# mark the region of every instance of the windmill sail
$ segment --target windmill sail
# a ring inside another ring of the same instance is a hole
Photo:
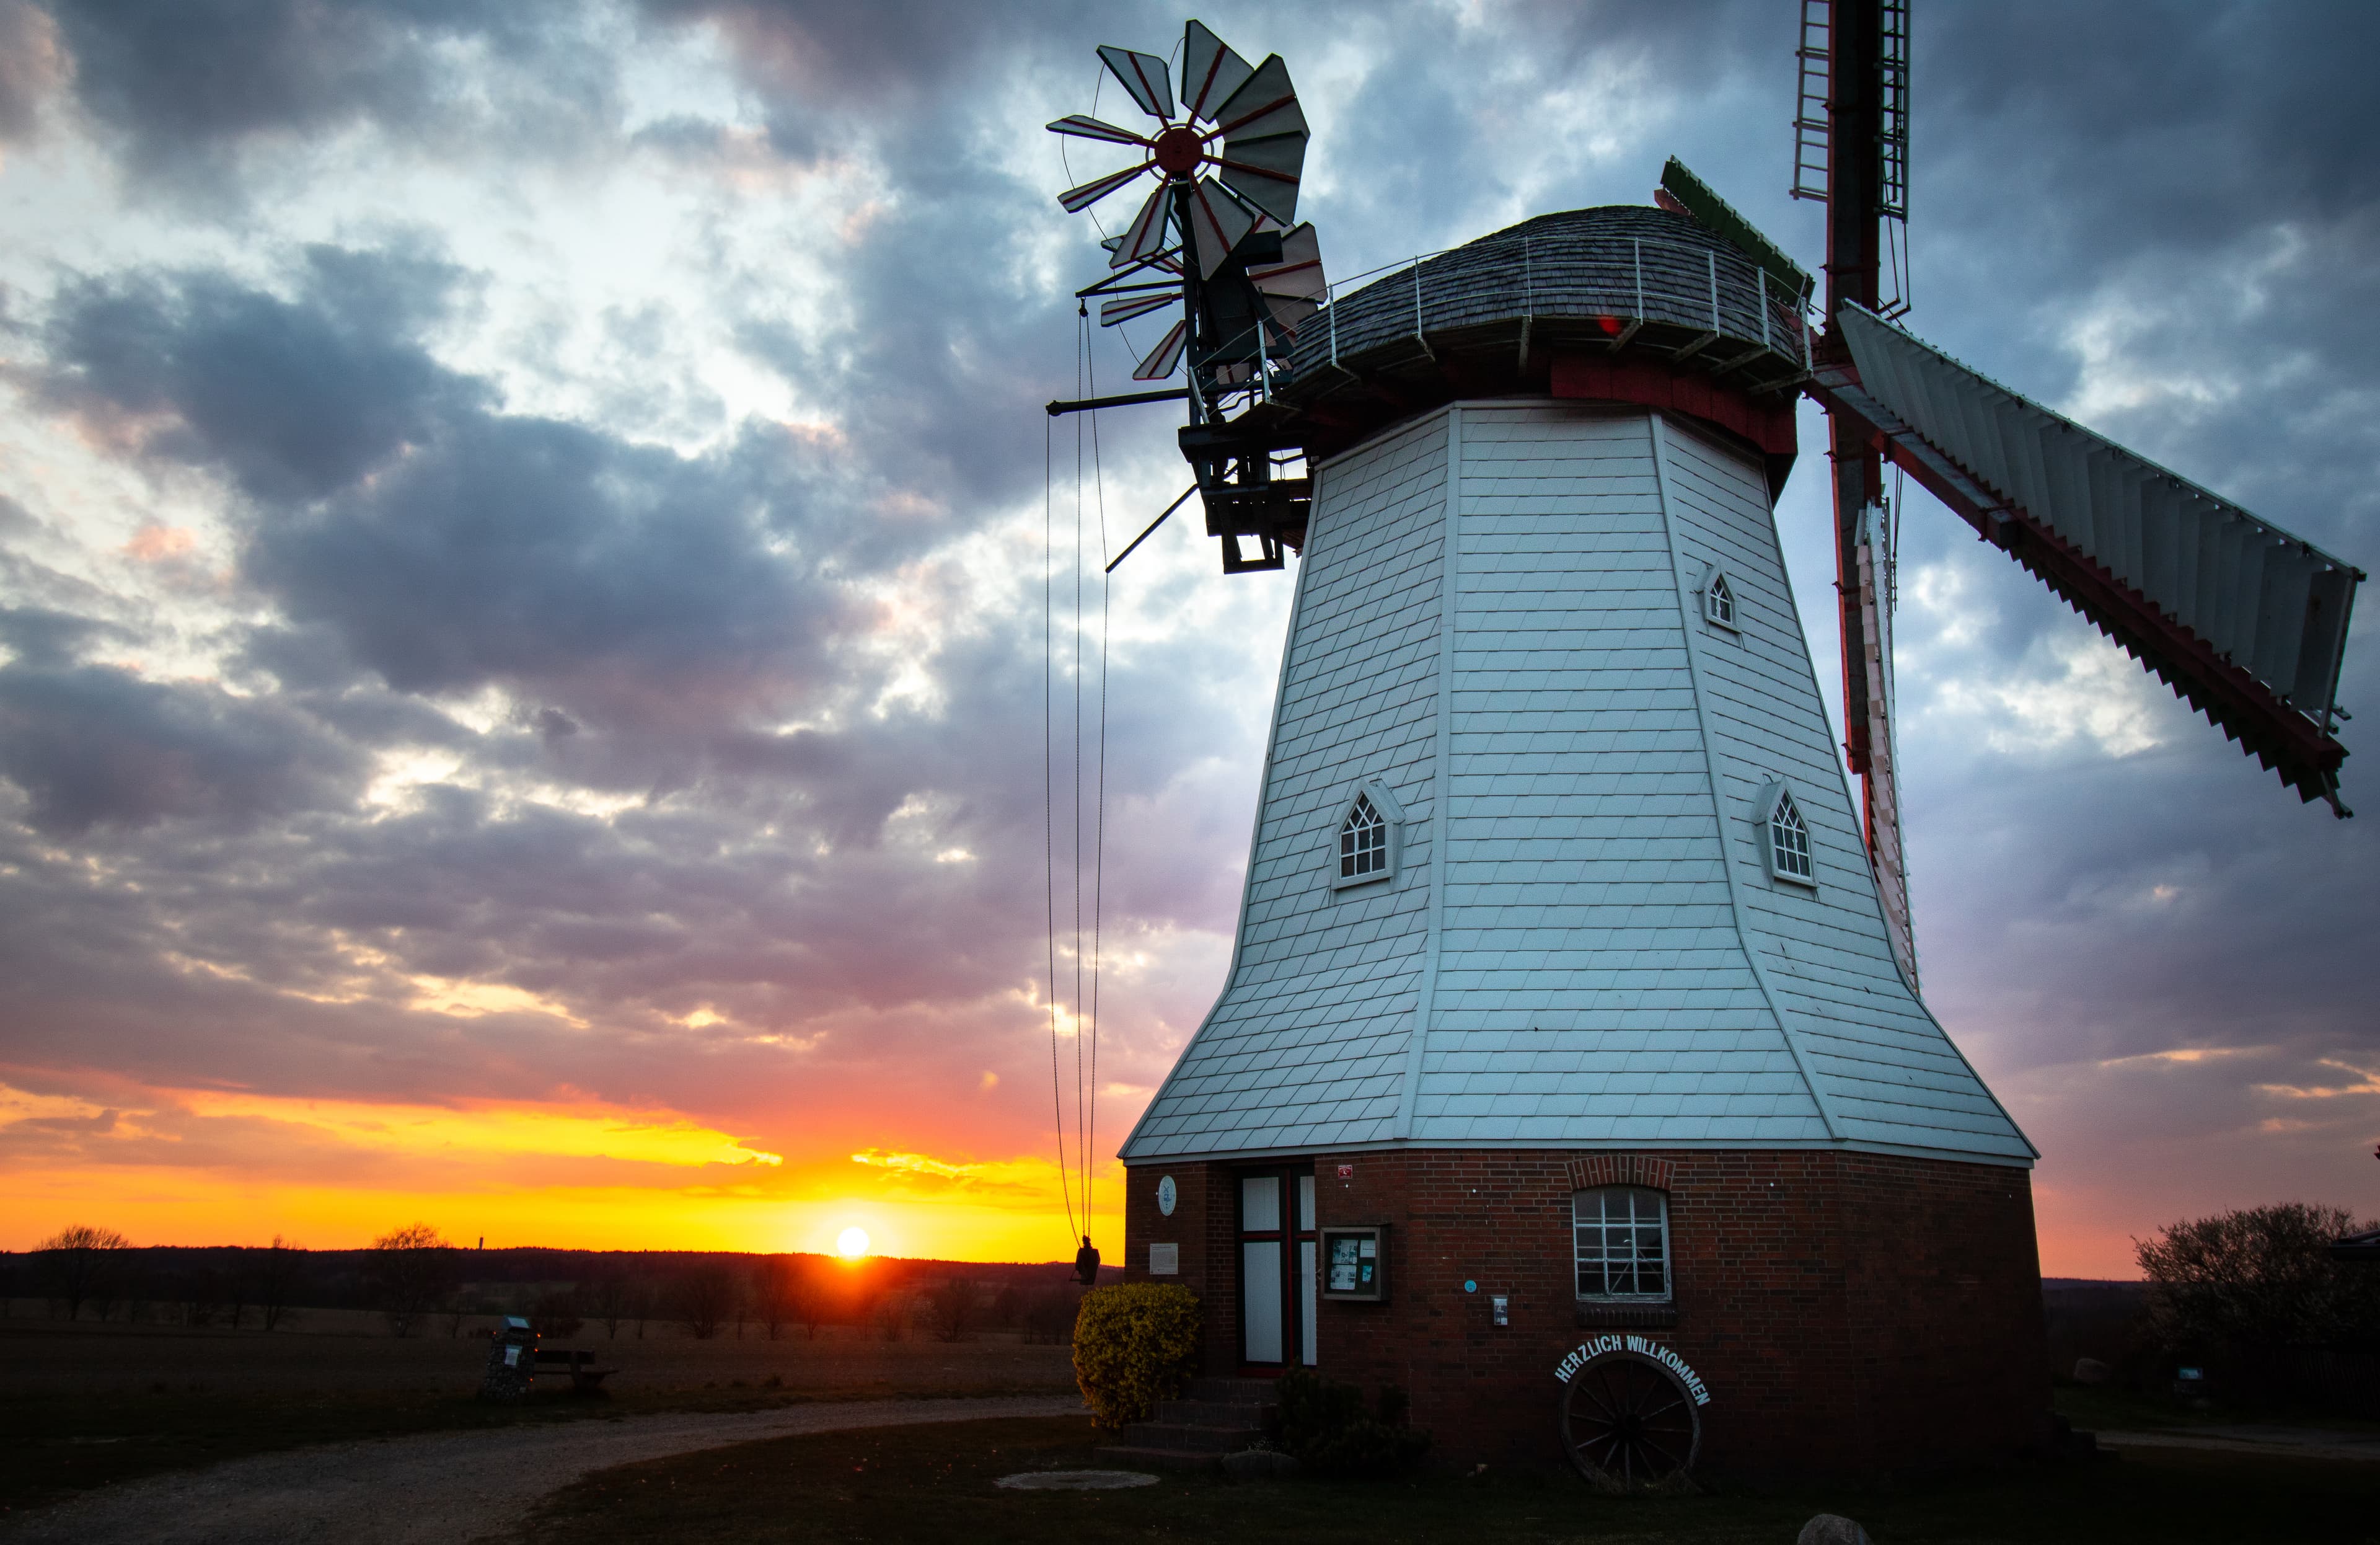
[[[2330,732],[2338,677],[2359,569],[1973,371],[1853,303],[1837,312],[1853,368],[1821,367],[1815,386],[1828,407],[1848,411],[1869,425],[1884,453],[2039,577],[2307,799],[2326,798],[2338,809],[2338,770],[2347,753]]]

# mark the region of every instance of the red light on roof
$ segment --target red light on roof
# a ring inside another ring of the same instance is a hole
[[[1597,317],[1596,322],[1607,335],[1616,336],[1622,330],[1622,323],[1620,318],[1609,315]]]

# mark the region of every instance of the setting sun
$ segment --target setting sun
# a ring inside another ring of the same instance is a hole
[[[843,1230],[837,1236],[836,1247],[838,1253],[845,1259],[856,1259],[868,1255],[870,1242],[868,1234],[862,1227],[851,1226]]]

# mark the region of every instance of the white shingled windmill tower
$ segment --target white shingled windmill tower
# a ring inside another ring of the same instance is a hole
[[[2338,748],[2328,718],[2357,571],[1940,357],[1879,315],[1876,258],[1905,162],[1905,6],[1817,3],[1832,284],[1821,331],[1807,320],[1811,278],[1673,162],[1656,206],[1548,213],[1392,271],[1277,329],[1243,280],[1271,259],[1245,249],[1294,212],[1257,205],[1213,223],[1234,245],[1200,249],[1207,207],[1234,185],[1198,176],[1161,92],[1135,95],[1167,128],[1141,139],[1172,234],[1125,233],[1117,272],[1180,272],[1190,420],[1181,436],[1229,570],[1302,553],[1232,963],[1219,998],[1127,1141],[1127,1272],[1192,1285],[1206,1308],[1204,1410],[1170,1408],[1124,1443],[1141,1463],[1208,1458],[1284,1369],[1402,1388],[1449,1460],[1555,1458],[1625,1483],[1705,1461],[1737,1471],[1895,1468],[1980,1462],[2034,1442],[2047,1403],[2026,1141],[1917,996],[1890,789],[1888,675],[1876,579],[1881,457],[1903,466],[2311,797],[2335,797]],[[1847,576],[1845,634],[1859,798],[1845,777],[1784,566],[1772,509],[1796,455],[1793,403],[1806,392],[1829,408]],[[1153,60],[1103,50],[1120,79]]]

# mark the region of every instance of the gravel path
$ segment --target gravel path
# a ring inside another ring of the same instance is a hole
[[[2175,1448],[2255,1454],[2280,1456],[2371,1462],[2380,1462],[2380,1435],[2363,1432],[2265,1427],[2212,1428],[2148,1431],[2098,1431],[2097,1442],[2107,1447]]]
[[[544,1496],[600,1468],[714,1447],[798,1433],[986,1418],[1061,1416],[1083,1411],[1078,1395],[798,1405],[763,1412],[592,1419],[465,1434],[438,1434],[275,1453],[115,1486],[73,1500],[0,1530],[0,1545],[455,1545],[507,1531]]]

